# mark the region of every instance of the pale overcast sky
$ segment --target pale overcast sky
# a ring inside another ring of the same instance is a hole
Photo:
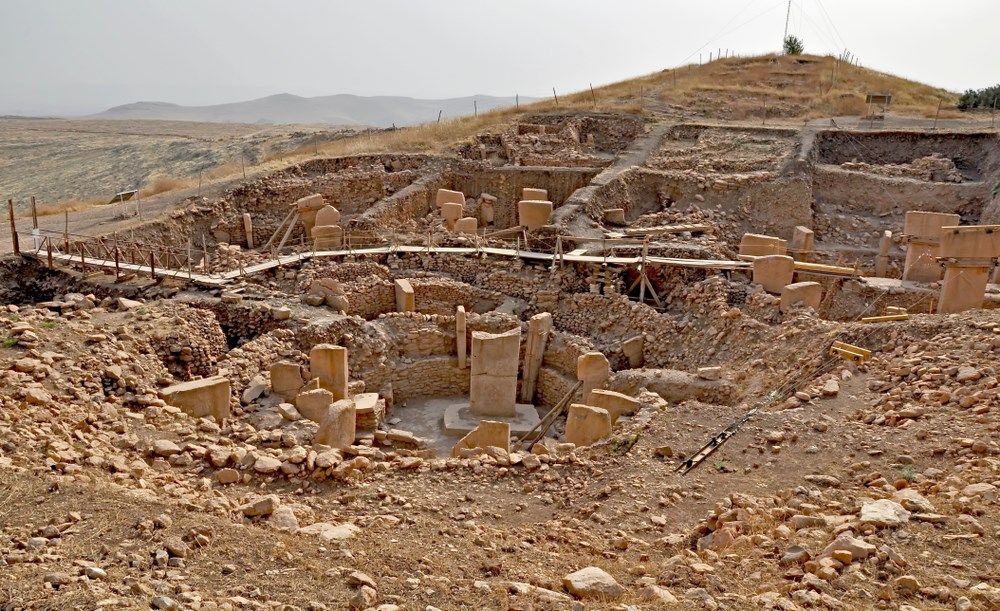
[[[71,114],[95,112],[114,105],[144,100],[194,104],[224,103],[286,92],[306,96],[346,93],[436,98],[472,95],[549,95],[553,86],[565,93],[674,66],[722,47],[748,53],[778,50],[785,22],[786,0],[354,0],[0,0],[0,114]],[[792,0],[790,31],[804,39],[807,53],[837,53],[846,48],[872,67],[958,91],[1000,83],[1000,0]]]

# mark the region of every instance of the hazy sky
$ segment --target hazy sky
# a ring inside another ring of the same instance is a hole
[[[786,0],[352,0],[0,0],[0,113],[67,114],[95,112],[114,105],[143,100],[209,105],[285,92],[308,96],[341,93],[447,98],[477,93],[499,95],[549,95],[553,86],[563,93],[646,73],[703,57],[723,46],[745,54],[778,49],[785,22]],[[837,53],[846,48],[871,67],[956,90],[1000,83],[1000,48],[997,44],[1000,0],[792,0],[790,31],[804,39],[807,52]]]

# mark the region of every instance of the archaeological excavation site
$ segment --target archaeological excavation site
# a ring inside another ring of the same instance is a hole
[[[1000,423],[1000,143],[988,124],[921,125],[799,119],[799,109],[778,107],[762,119],[674,113],[666,102],[634,108],[526,108],[438,152],[382,152],[311,158],[239,182],[219,193],[182,198],[165,210],[81,234],[70,228],[73,212],[48,218],[10,212],[0,276],[0,610],[19,609],[783,609],[1000,610]]]

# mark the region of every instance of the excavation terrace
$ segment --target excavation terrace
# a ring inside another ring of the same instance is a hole
[[[55,600],[81,602],[128,596],[168,599],[187,608],[333,608],[460,601],[454,608],[567,608],[575,598],[600,606],[632,601],[641,608],[864,607],[920,599],[932,608],[991,608],[1000,594],[983,537],[997,536],[997,357],[1000,350],[1000,201],[990,190],[1000,177],[1000,149],[995,132],[845,129],[819,121],[800,127],[652,121],[629,113],[563,112],[528,116],[478,135],[445,155],[383,154],[312,160],[247,182],[216,198],[189,198],[169,214],[108,235],[77,235],[16,220],[14,255],[2,260],[0,471],[32,492],[17,504],[46,505],[30,524],[0,532],[1,569]],[[110,541],[142,540],[127,550],[79,552],[79,525],[117,507],[130,513],[101,527]],[[963,562],[953,578],[912,560],[933,540]],[[126,579],[119,589],[89,577],[97,566]],[[261,542],[244,562],[236,550],[248,538]]]

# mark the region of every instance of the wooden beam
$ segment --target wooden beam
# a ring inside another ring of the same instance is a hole
[[[861,322],[866,324],[873,323],[908,320],[909,318],[908,313],[901,313],[899,314],[891,314],[880,316],[865,317],[861,318]]]
[[[650,227],[630,228],[623,229],[620,233],[626,236],[642,236],[675,234],[687,232],[696,233],[709,233],[714,232],[714,226],[706,224],[682,224],[680,225],[670,225]]]

